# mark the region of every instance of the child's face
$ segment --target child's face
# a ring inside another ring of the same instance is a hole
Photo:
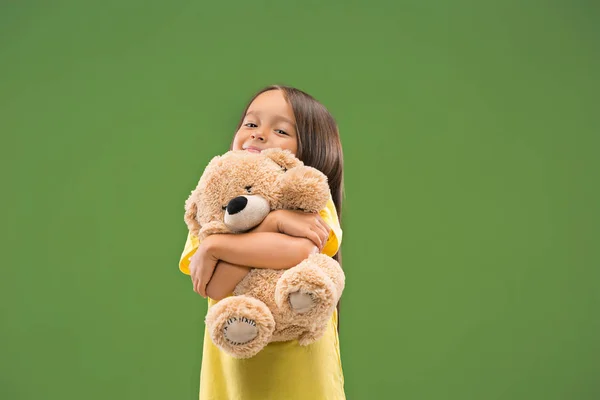
[[[245,150],[258,153],[263,150],[270,148],[279,148],[290,151],[295,155],[297,150],[297,134],[294,114],[291,106],[285,99],[281,90],[270,90],[259,95],[250,105],[242,123],[239,129],[236,133],[233,144],[233,150]]]

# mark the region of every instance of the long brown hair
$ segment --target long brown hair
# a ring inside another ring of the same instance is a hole
[[[285,98],[292,108],[295,116],[298,145],[296,156],[306,165],[317,169],[327,176],[333,202],[335,206],[340,224],[342,220],[342,203],[344,191],[343,172],[343,154],[339,131],[336,121],[324,105],[308,94],[296,88],[280,85],[272,85],[264,88],[256,93],[248,103],[236,128],[236,132],[241,127],[248,109],[253,101],[262,93],[273,90],[281,90]],[[333,258],[341,264],[341,247]],[[340,306],[338,302],[338,330],[339,328],[339,316]]]

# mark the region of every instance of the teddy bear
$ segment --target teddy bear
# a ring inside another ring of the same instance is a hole
[[[253,268],[236,287],[232,296],[222,299],[210,308],[205,318],[207,330],[214,344],[234,358],[250,358],[257,354],[270,342],[296,340],[303,346],[309,345],[322,337],[345,285],[345,276],[338,262],[323,254],[312,254],[296,266],[286,270]],[[200,241],[212,234],[232,234],[245,232],[259,225],[271,211],[281,209],[300,210],[306,212],[317,212],[325,208],[330,195],[327,177],[315,168],[306,166],[288,150],[268,149],[257,154],[239,150],[232,150],[211,160],[205,169],[196,187],[185,202],[185,221],[191,234],[197,236]]]

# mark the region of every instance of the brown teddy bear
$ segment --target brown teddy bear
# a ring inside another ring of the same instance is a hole
[[[344,288],[345,278],[340,266],[334,259],[322,254],[313,254],[296,266],[287,270],[253,269],[236,287],[233,296],[223,299],[209,309],[205,320],[208,332],[216,345],[235,358],[248,358],[254,356],[270,342],[298,339],[300,345],[307,345],[316,341],[323,335]],[[212,234],[237,233],[244,232],[258,226],[272,210],[283,209],[302,210],[306,212],[317,212],[325,208],[330,195],[326,176],[316,169],[306,166],[287,150],[269,149],[255,155],[244,151],[230,151],[221,156],[214,157],[207,166],[196,188],[187,199],[185,206],[185,221],[191,233],[201,240]]]

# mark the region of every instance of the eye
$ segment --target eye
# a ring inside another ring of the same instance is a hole
[[[246,186],[245,189],[247,192],[247,193],[251,193],[252,186]]]
[[[280,129],[276,130],[276,132],[284,135],[288,136],[290,135],[286,132]]]
[[[249,122],[251,123],[247,123],[243,125],[250,128],[254,128],[258,126],[257,125],[253,123]]]

